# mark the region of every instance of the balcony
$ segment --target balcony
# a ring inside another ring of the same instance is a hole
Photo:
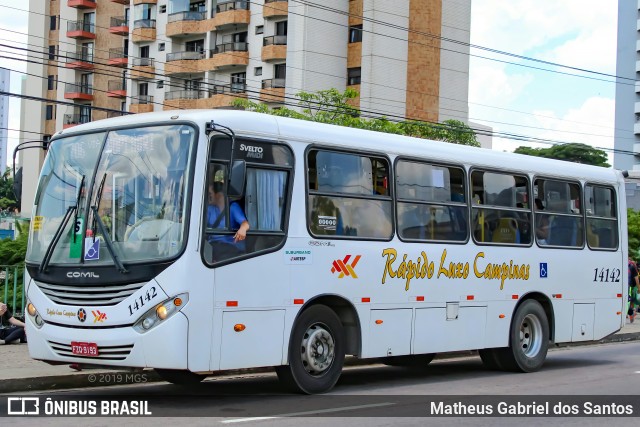
[[[127,19],[124,17],[111,17],[110,22],[109,32],[113,34],[122,35],[128,35],[129,31],[129,27]]]
[[[91,85],[87,83],[81,82],[75,83],[66,83],[65,85],[64,98],[79,101],[93,101],[93,89]]]
[[[133,58],[132,62],[132,66],[130,74],[131,79],[151,79],[155,77],[155,66],[153,58]]]
[[[264,19],[282,18],[288,16],[288,0],[265,0],[263,8],[263,15]]]
[[[68,7],[76,8],[81,9],[96,9],[97,5],[95,0],[68,0],[67,3]]]
[[[87,22],[81,21],[71,21],[67,23],[67,37],[77,39],[96,39],[95,28],[95,24]]]
[[[132,98],[130,108],[130,113],[139,113],[152,112],[154,111],[153,100],[153,96],[145,95],[139,95],[139,96]]]
[[[214,24],[218,30],[228,27],[238,25],[248,25],[250,21],[250,11],[249,9],[250,1],[229,1],[231,2],[218,3],[216,7],[216,14],[214,18],[215,23]]]
[[[117,98],[126,98],[126,83],[122,80],[108,80],[108,87],[107,96]]]
[[[134,28],[132,34],[132,42],[145,42],[154,41],[156,38],[156,20],[152,19],[143,19],[139,20],[134,20]]]
[[[245,67],[249,64],[248,45],[246,42],[232,42],[217,45],[214,50],[210,50],[210,58],[206,60],[206,65],[204,71],[209,70],[217,70],[232,69],[236,67]]]
[[[111,0],[112,2],[124,5],[129,5],[129,0]]]
[[[86,49],[81,49],[76,52],[68,52],[66,56],[66,61],[65,66],[66,68],[82,70],[94,70],[93,56],[93,52]]]
[[[264,37],[263,41],[263,45],[262,49],[261,56],[262,61],[266,62],[284,60],[286,59],[287,47],[286,48],[287,40],[287,35],[276,35]]]
[[[157,4],[157,0],[133,0],[133,4],[134,6],[140,4]]]
[[[207,109],[225,107],[231,106],[234,99],[240,97],[246,97],[246,85],[238,83],[226,86],[218,85],[207,86],[205,90],[190,90],[170,91],[165,94],[164,110],[185,109]]]
[[[65,129],[82,124],[89,123],[91,119],[90,115],[84,114],[64,114],[63,119],[63,129]]]
[[[188,74],[199,73],[204,71],[206,65],[203,60],[205,59],[205,52],[196,51],[198,52],[190,51],[168,53],[166,57],[166,61],[164,69],[164,73],[167,75]]]
[[[128,56],[124,49],[125,48],[109,48],[109,54],[108,65],[118,67],[126,67],[128,63]]]
[[[208,26],[202,25],[205,21],[206,17],[206,12],[196,12],[187,11],[183,12],[173,13],[168,16],[168,23],[166,29],[166,35],[170,37],[184,37],[199,34],[203,34],[214,29],[215,28],[204,28]]]
[[[262,88],[260,94],[260,101],[267,103],[284,103],[285,87],[286,82],[284,78],[276,78],[274,79],[266,79],[262,81]]]

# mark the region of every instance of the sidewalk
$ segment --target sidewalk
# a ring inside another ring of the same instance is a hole
[[[131,384],[145,382],[161,381],[159,377],[151,370],[136,372],[118,370],[96,369],[85,370],[77,372],[65,365],[52,366],[42,362],[33,360],[29,357],[27,344],[13,344],[11,345],[0,345],[0,358],[1,362],[0,375],[0,393],[10,393],[40,390],[47,390]],[[592,344],[640,340],[640,318],[632,324],[627,323],[622,330],[598,342]],[[468,356],[470,352],[440,354],[438,359],[454,357],[461,355]],[[353,364],[364,364],[377,363],[377,361],[362,361],[355,359]],[[265,372],[269,370],[259,369],[250,372]],[[247,371],[235,371],[234,374]],[[224,375],[230,373],[225,371]]]

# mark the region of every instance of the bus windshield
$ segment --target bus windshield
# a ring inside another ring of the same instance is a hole
[[[85,263],[93,265],[114,264],[114,256],[122,263],[141,262],[152,262],[172,257],[179,253],[186,241],[185,228],[188,207],[185,199],[189,193],[189,174],[196,131],[188,125],[171,125],[119,130],[61,138],[52,143],[40,176],[35,202],[29,245],[26,260],[31,263],[41,263],[46,253],[50,251],[50,259],[44,263],[72,265]]]

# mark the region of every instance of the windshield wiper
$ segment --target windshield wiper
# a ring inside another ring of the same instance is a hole
[[[117,255],[114,248],[112,244],[112,240],[110,236],[107,231],[105,226],[98,214],[98,210],[96,206],[91,206],[94,216],[94,221],[96,221],[99,228],[103,236],[108,250],[118,270],[123,274],[129,272],[124,266]]]
[[[94,205],[99,208],[107,173],[105,172],[103,176],[100,184],[97,191],[96,198]],[[93,242],[95,242],[95,238],[97,229],[97,215],[94,214],[91,231],[92,229]]]
[[[74,242],[76,238],[75,225],[77,222],[78,207],[84,186],[85,180],[85,175],[83,175],[81,181],[78,191],[75,205],[68,207],[61,223],[56,230],[56,232],[46,251],[42,261],[39,267],[39,272],[43,273],[47,268],[55,248],[73,212],[75,212],[74,221],[74,227],[72,230]]]

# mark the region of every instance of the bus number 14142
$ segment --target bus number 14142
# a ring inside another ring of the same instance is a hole
[[[594,268],[594,277],[593,282],[619,282],[620,280],[621,270],[618,268]]]

